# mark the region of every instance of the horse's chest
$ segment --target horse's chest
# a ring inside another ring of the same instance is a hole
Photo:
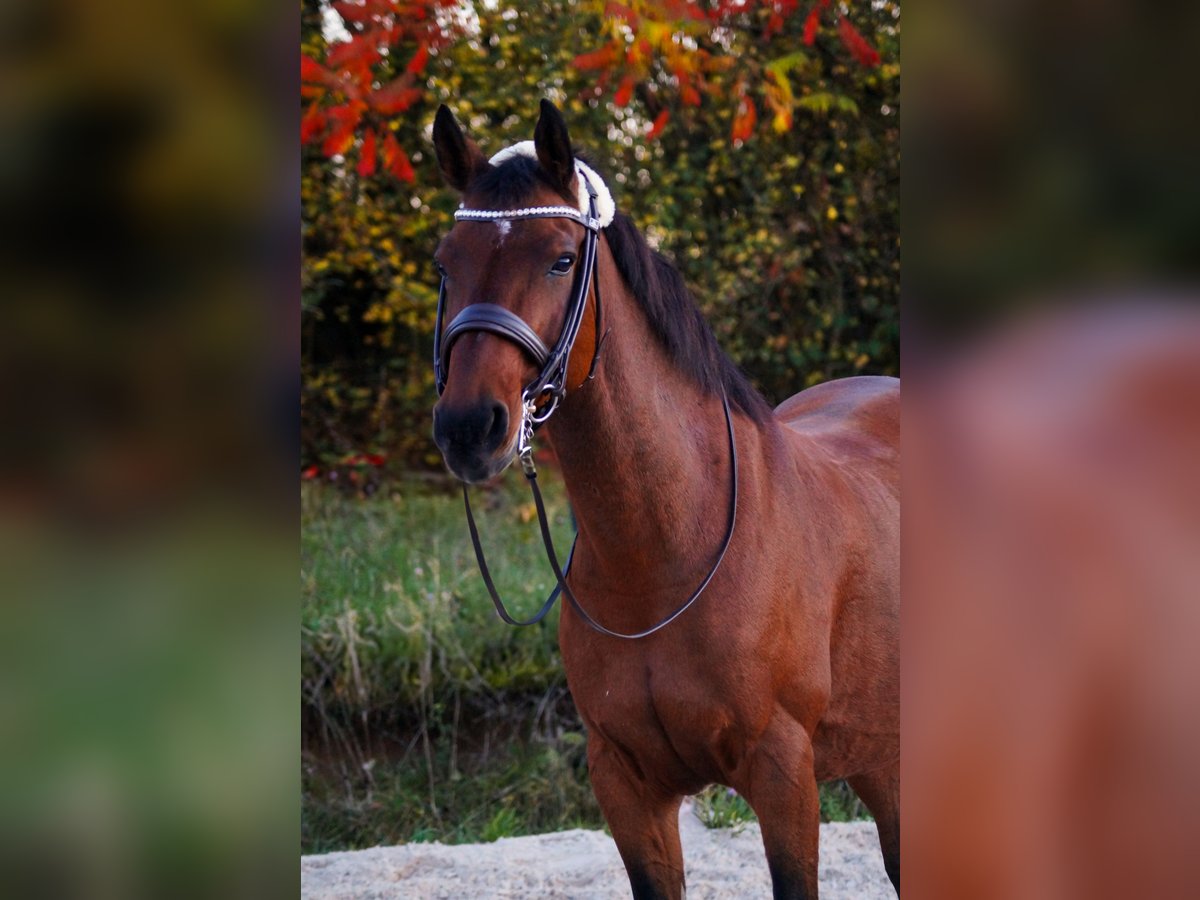
[[[649,658],[610,657],[594,660],[591,674],[568,672],[578,709],[594,734],[636,761],[637,766],[660,781],[673,782],[684,788],[718,780],[741,756],[740,738],[746,732],[728,699],[702,668],[683,665],[670,665]]]

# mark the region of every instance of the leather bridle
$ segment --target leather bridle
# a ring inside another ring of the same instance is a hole
[[[495,334],[516,343],[539,367],[539,373],[522,391],[521,403],[523,418],[518,453],[528,450],[528,439],[551,416],[566,393],[569,358],[582,323],[590,285],[594,284],[595,345],[588,378],[593,377],[601,346],[601,305],[599,279],[596,269],[596,248],[600,222],[595,209],[596,193],[590,182],[586,182],[589,193],[589,215],[565,206],[536,207],[497,211],[460,208],[455,213],[455,221],[507,221],[538,218],[568,218],[584,226],[585,232],[581,263],[578,267],[562,330],[553,348],[548,348],[537,333],[521,318],[506,308],[486,302],[477,302],[464,308],[443,332],[446,278],[441,279],[434,337],[434,361],[435,381],[439,397],[444,390],[450,355],[454,342],[468,331],[482,331]]]
[[[601,225],[596,208],[597,194],[589,179],[581,179],[589,194],[587,214],[566,206],[548,206],[496,211],[459,208],[455,213],[455,221],[506,221],[537,218],[568,218],[584,226],[585,232],[582,254],[562,330],[553,348],[548,348],[536,331],[512,311],[493,303],[477,302],[466,306],[443,331],[446,284],[444,273],[440,284],[434,335],[434,373],[438,396],[444,392],[452,347],[460,336],[473,331],[492,333],[516,344],[539,366],[539,374],[523,388],[521,398],[522,418],[516,451],[533,494],[542,538],[557,584],[537,614],[525,621],[513,618],[506,609],[490,575],[464,482],[463,495],[468,524],[479,569],[499,617],[512,626],[528,626],[543,621],[561,592],[581,619],[593,630],[611,637],[629,639],[644,638],[662,629],[679,617],[701,596],[721,565],[735,530],[738,495],[738,462],[735,434],[727,396],[721,393],[727,427],[731,462],[731,488],[727,529],[717,558],[700,585],[682,605],[651,628],[635,633],[619,633],[603,626],[584,610],[565,581],[576,548],[573,541],[565,569],[560,566],[553,542],[533,460],[532,436],[550,417],[566,395],[569,359],[582,322],[590,286],[594,286],[595,346],[587,380],[593,379],[602,346],[600,285],[596,264],[598,235]]]

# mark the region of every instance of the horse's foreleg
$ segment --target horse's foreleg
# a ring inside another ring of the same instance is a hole
[[[849,784],[873,815],[876,822],[887,874],[898,894],[900,878],[900,809],[899,768],[898,764],[892,768],[848,778]]]
[[[635,900],[681,900],[684,888],[684,871],[678,824],[681,797],[666,795],[639,778],[636,770],[615,750],[598,737],[590,736],[588,750],[590,775],[593,789],[625,865]]]
[[[760,822],[775,900],[816,900],[818,888],[819,796],[813,767],[814,759],[809,736],[798,722],[781,712],[772,722],[748,758],[746,785],[742,789]]]

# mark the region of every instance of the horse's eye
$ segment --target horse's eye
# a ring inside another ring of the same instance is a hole
[[[448,274],[442,265],[439,261],[435,259],[434,262],[435,267],[440,277],[444,279],[448,278]]]
[[[551,268],[550,273],[556,275],[564,275],[569,273],[575,262],[575,256],[568,254],[560,257]]]

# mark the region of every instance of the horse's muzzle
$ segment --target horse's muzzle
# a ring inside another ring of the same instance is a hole
[[[498,400],[488,399],[466,407],[446,407],[440,403],[434,409],[434,439],[449,469],[455,476],[468,483],[480,483],[488,480],[500,472],[512,461],[512,447],[505,448],[509,427],[509,412],[507,406]]]

